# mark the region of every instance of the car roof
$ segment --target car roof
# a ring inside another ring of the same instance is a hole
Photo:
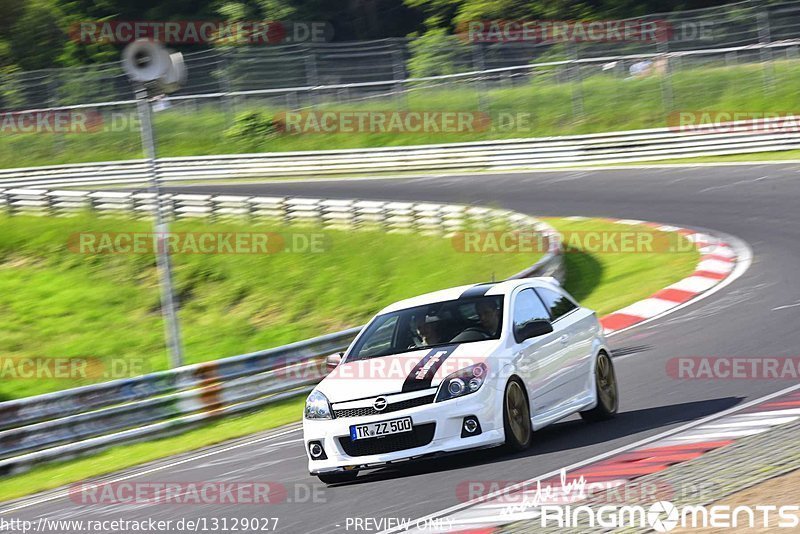
[[[505,295],[522,285],[527,285],[533,283],[538,286],[558,285],[557,281],[550,277],[536,277],[484,283],[464,285],[428,293],[396,302],[382,309],[378,315],[439,302],[456,300],[456,299],[482,296]]]

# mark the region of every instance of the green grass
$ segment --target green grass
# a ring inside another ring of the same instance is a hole
[[[81,459],[35,467],[32,471],[0,479],[0,500],[7,500],[93,477],[104,475],[154,460],[276,427],[300,420],[304,398],[295,398],[275,404],[255,413],[218,421],[173,437],[164,438],[144,443],[117,446]],[[567,289],[585,305],[593,308],[603,315],[646,297],[665,286],[686,276],[693,271],[699,256],[697,252],[638,254],[610,253],[589,254],[580,250],[571,250],[566,255]],[[576,232],[650,230],[643,227],[634,227],[593,220],[579,221],[548,219],[561,232]],[[418,275],[417,270],[408,266],[408,257],[402,257],[403,272],[399,273],[378,261],[368,260],[370,268],[390,277],[384,283],[386,292],[403,293],[394,280],[399,280],[419,286],[421,281],[408,275],[410,270]],[[487,255],[496,268],[504,262],[530,264],[530,259],[525,254]],[[477,254],[459,254],[446,267],[450,278],[470,264],[469,256],[484,257]],[[431,271],[422,275],[436,280],[437,288],[453,284],[437,275],[438,265],[426,264]],[[340,323],[357,324],[366,318],[353,318],[331,321],[331,328]],[[363,278],[360,283],[369,284],[368,280],[375,281],[356,265],[348,265],[347,269],[356,268]],[[375,311],[380,301],[362,295],[366,300],[365,307]],[[26,248],[27,254],[40,249],[43,243],[31,244]],[[361,258],[369,257],[375,250],[349,252],[362,253]],[[45,263],[34,267],[29,264],[26,270],[47,268]],[[106,313],[114,313],[117,320],[124,320],[117,309]],[[327,280],[333,286],[337,285],[337,280]],[[46,242],[52,243],[52,239],[41,238]],[[219,287],[220,292],[231,288]],[[237,316],[240,321],[248,318]],[[357,291],[360,287],[349,287]]]
[[[327,249],[320,253],[283,252],[275,254],[173,254],[175,286],[179,299],[186,363],[195,363],[273,347],[364,323],[373,313],[391,302],[440,288],[506,277],[535,263],[537,255],[465,254],[457,251],[449,239],[437,237],[366,231],[322,231]],[[84,216],[71,218],[0,217],[0,351],[4,364],[16,358],[82,358],[92,364],[84,377],[24,378],[15,368],[2,374],[0,400],[19,398],[126,375],[126,362],[134,362],[133,375],[167,368],[168,357],[164,347],[157,278],[153,255],[107,254],[76,254],[67,246],[68,236],[81,232],[151,232],[150,223]],[[195,221],[174,223],[170,231],[279,232],[288,235],[321,230],[238,224],[211,224]]]
[[[647,297],[693,272],[700,254],[693,248],[688,252],[631,253],[616,252],[587,254],[579,249],[569,249],[565,255],[568,276],[564,287],[584,305],[597,311],[598,316],[603,316]],[[544,218],[562,233],[576,232],[580,236],[584,232],[599,232],[611,229],[624,232],[634,231],[653,232],[649,227],[612,224],[593,220],[579,221]]]
[[[583,98],[583,114],[573,112],[572,93],[577,87],[554,81],[553,72],[539,71],[536,77],[523,84],[489,90],[485,97],[485,110],[494,118],[500,113],[527,113],[531,119],[524,128],[498,129],[470,132],[369,133],[282,135],[275,137],[261,136],[242,141],[228,137],[223,132],[233,123],[218,104],[194,108],[176,108],[155,114],[160,156],[186,156],[231,153],[373,147],[469,141],[553,135],[576,134],[666,126],[667,110],[662,102],[662,78],[655,76],[642,79],[622,79],[606,74],[594,74],[584,79],[580,87]],[[670,111],[708,110],[762,112],[768,111],[785,112],[795,109],[797,93],[800,89],[800,61],[774,62],[774,83],[768,91],[764,90],[763,69],[760,65],[686,67],[670,77],[673,99]],[[141,156],[138,130],[80,134],[5,134],[0,137],[0,168],[137,158]],[[323,104],[320,109],[356,111],[404,109],[438,111],[478,111],[477,93],[471,88],[455,87],[429,88],[411,92],[406,99],[390,99],[348,104]],[[238,107],[238,111],[261,110],[272,113],[283,111],[252,99]]]

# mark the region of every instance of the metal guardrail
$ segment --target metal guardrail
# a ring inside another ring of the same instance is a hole
[[[285,346],[155,373],[0,403],[0,473],[7,474],[20,471],[38,463],[61,459],[117,444],[166,435],[211,419],[249,410],[310,390],[326,373],[325,355],[345,350],[361,328],[357,327]],[[348,200],[196,195],[166,195],[171,217],[237,217],[270,218],[288,222],[316,223],[336,227],[380,226],[388,230],[435,232],[446,235],[470,225],[489,227],[501,223],[515,229],[538,231],[547,237],[548,251],[536,264],[512,277],[553,276],[563,281],[564,275],[560,238],[553,228],[529,216],[506,210],[465,206]],[[13,214],[36,213],[62,215],[90,208],[105,213],[150,213],[153,197],[145,193],[20,190],[2,192],[6,208]]]
[[[715,132],[719,125],[702,126],[685,131],[663,128],[570,136],[369,149],[270,153],[161,158],[157,160],[158,173],[165,186],[208,181],[319,176],[371,176],[378,173],[506,170],[552,168],[570,165],[603,164],[660,160],[675,158],[800,149],[800,132],[776,127],[774,132],[754,131],[755,123],[743,121],[730,127],[730,131]],[[103,186],[128,187],[142,186],[147,179],[144,159],[95,163],[7,169],[0,170],[0,188],[35,188]],[[772,121],[763,121],[757,124],[767,129]]]

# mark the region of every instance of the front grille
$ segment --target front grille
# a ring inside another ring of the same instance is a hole
[[[427,445],[432,441],[435,433],[436,423],[427,423],[412,427],[412,431],[398,434],[374,438],[369,438],[353,441],[348,437],[342,437],[338,438],[340,444],[346,455],[354,457],[388,453]]]
[[[334,410],[334,418],[360,417],[390,413],[431,403],[432,403],[436,395],[429,395],[388,404],[384,410],[380,411],[375,410],[372,406],[357,408]]]

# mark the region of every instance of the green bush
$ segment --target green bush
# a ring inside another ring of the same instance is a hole
[[[225,130],[225,137],[229,138],[241,146],[257,149],[266,141],[277,137],[281,129],[281,124],[272,117],[263,112],[257,111],[249,111],[240,114],[236,117],[233,125]]]

